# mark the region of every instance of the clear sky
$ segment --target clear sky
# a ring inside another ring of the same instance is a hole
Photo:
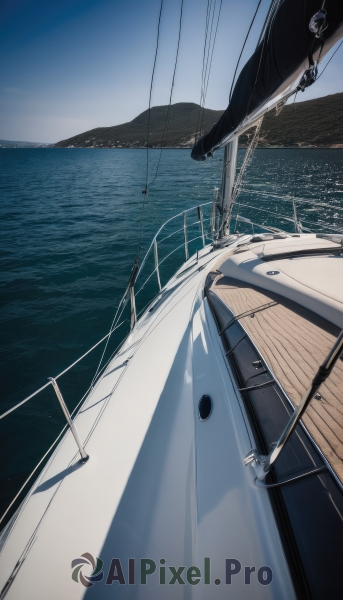
[[[56,142],[95,127],[116,125],[131,120],[148,107],[149,87],[154,55],[160,0],[0,0],[0,139],[45,142]],[[258,0],[223,0],[222,8],[206,103],[207,108],[224,109],[227,105],[232,75],[247,30]],[[207,0],[185,0],[178,71],[176,76],[173,103],[184,101],[199,103]],[[179,13],[181,0],[164,0],[161,27],[161,38],[152,101],[152,106],[168,104],[177,40]],[[314,86],[297,97],[298,101],[343,91],[342,46],[321,78]],[[247,60],[255,46],[270,0],[264,0],[241,64]]]

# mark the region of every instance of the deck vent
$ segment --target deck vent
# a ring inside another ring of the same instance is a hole
[[[209,417],[211,415],[212,409],[212,402],[211,398],[207,395],[203,395],[200,400],[198,405],[199,417],[201,421],[206,421]]]

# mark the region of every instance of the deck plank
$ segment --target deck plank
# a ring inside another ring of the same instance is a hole
[[[255,313],[253,319],[250,315],[241,317],[240,322],[255,344],[269,367],[294,405],[298,406],[301,398],[310,384],[318,368],[332,347],[340,330],[337,327],[311,311],[273,293],[219,274],[215,280],[211,289],[222,299],[235,316],[258,309],[273,300],[275,304]],[[316,443],[339,478],[343,483],[343,361],[338,360],[329,378],[320,388],[321,400],[313,399],[303,418],[303,422]]]

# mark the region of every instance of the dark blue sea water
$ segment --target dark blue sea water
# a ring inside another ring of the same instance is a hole
[[[95,149],[0,149],[1,281],[1,342],[0,413],[6,410],[44,384],[48,376],[54,376],[80,356],[109,330],[116,307],[125,289],[137,250],[145,174],[146,151],[142,150]],[[304,226],[316,230],[343,227],[343,150],[276,150],[257,150],[244,182],[238,213],[256,222],[263,222],[280,226],[280,219],[259,210],[271,210],[277,215],[293,218],[292,201],[280,199],[286,196],[297,198],[298,217]],[[64,425],[64,419],[52,389],[48,389],[0,422],[0,514]],[[141,258],[161,222],[192,206],[213,200],[213,187],[221,185],[222,153],[203,163],[192,162],[188,150],[164,150],[157,180],[150,189],[149,202],[145,207],[141,238]],[[101,354],[100,347],[58,381],[70,410],[74,408],[90,383]],[[184,257],[182,248],[164,263],[161,269],[162,285],[180,265]],[[158,290],[154,276],[137,298],[139,311]],[[160,246],[161,258],[182,241],[182,231],[174,238],[168,239]],[[128,329],[127,322],[111,339],[107,356],[111,354]],[[195,216],[189,217],[190,239],[200,236]],[[150,152],[151,176],[159,154],[156,149]],[[251,225],[237,221],[237,230],[250,233]],[[292,232],[293,223],[284,219],[281,226]],[[191,244],[191,253],[202,245],[198,239]],[[152,256],[146,266],[146,275],[152,267]],[[320,203],[329,203],[331,208],[323,208]],[[244,154],[239,150],[239,164]],[[176,224],[182,228],[181,218]]]

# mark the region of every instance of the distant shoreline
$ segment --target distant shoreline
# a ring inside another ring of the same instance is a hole
[[[130,122],[114,126],[98,127],[54,143],[33,142],[29,141],[0,139],[0,148],[57,148],[145,149],[148,141],[151,149],[161,150],[160,146],[167,142],[171,145],[164,149],[192,149],[199,135],[198,124],[200,106],[194,103],[181,103],[152,107],[150,111],[146,110]],[[343,149],[343,92],[284,106],[281,112],[270,111],[265,114],[259,137],[258,149],[319,149],[326,148]],[[222,116],[224,111],[204,109],[201,133],[210,132]],[[247,148],[252,138],[253,132],[252,128],[239,135],[239,148]],[[166,118],[168,121],[168,136],[165,135]],[[149,118],[149,137],[147,139],[147,127]]]
[[[152,107],[150,116],[149,137],[147,139],[148,110],[143,112],[130,122],[108,127],[98,127],[60,141],[54,145],[58,147],[91,147],[114,148],[146,148],[148,140],[149,146],[156,148],[168,144],[170,148],[192,148],[200,135],[210,132],[223,115],[223,111],[214,111],[204,108],[204,118],[201,128],[201,134],[198,130],[199,105],[192,103],[179,103],[172,105],[169,115],[168,106]],[[267,149],[280,148],[343,148],[343,92],[286,106],[276,115],[274,109],[266,113],[260,130],[258,147]],[[239,146],[243,148],[248,146],[252,138],[253,127],[239,135]],[[164,135],[166,120],[169,116],[168,137]]]
[[[77,150],[81,149],[100,150],[146,150],[146,147],[120,147],[78,146],[60,147],[53,145],[35,146],[0,146],[0,150],[23,150],[45,149],[64,150],[68,149]],[[282,145],[274,146],[269,145],[267,146],[258,146],[255,150],[266,149],[270,150],[279,149],[293,149],[295,150],[310,149],[314,150],[319,149],[343,149],[343,144],[335,144],[326,146],[322,145],[316,146],[311,145],[305,146],[280,146]],[[171,146],[169,147],[162,147],[163,150],[167,150],[171,149],[176,150],[192,150],[193,146],[187,147]],[[239,145],[239,149],[247,149],[248,146]],[[159,147],[153,147],[148,150],[162,150]]]

